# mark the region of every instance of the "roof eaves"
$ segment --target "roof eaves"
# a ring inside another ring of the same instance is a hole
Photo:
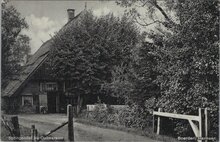
[[[2,97],[6,97],[6,96],[10,97],[17,93],[20,88],[25,85],[25,84],[31,77],[42,64],[46,59],[51,48],[47,49],[49,50],[47,51],[41,55],[40,55],[36,58],[34,55],[40,52],[40,48],[46,48],[48,47],[44,47],[47,43],[51,41],[53,39],[51,39],[47,41],[41,45],[41,46],[35,53],[28,62],[25,66],[28,68],[30,66],[34,65],[37,60],[41,57],[45,55],[44,59],[39,63],[38,64],[32,71],[29,72],[31,73],[24,73],[26,74],[25,76],[27,77],[20,79],[19,77],[18,81],[19,80],[6,94]],[[78,18],[83,12],[82,10],[81,12],[70,21],[67,22],[59,31],[59,32],[66,28],[66,26],[70,24]],[[32,60],[36,59],[35,60],[35,61]],[[51,46],[50,44],[49,46]]]

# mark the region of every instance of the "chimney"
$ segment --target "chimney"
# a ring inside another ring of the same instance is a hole
[[[68,21],[71,21],[75,16],[75,9],[67,9],[68,19]]]

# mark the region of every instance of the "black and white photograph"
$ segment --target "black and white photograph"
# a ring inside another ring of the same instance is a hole
[[[0,141],[43,142],[62,142],[66,141],[71,142],[215,142],[219,141],[219,56],[220,50],[219,31],[220,0],[1,0],[1,57],[0,61],[1,67],[1,125],[0,130],[1,134]]]

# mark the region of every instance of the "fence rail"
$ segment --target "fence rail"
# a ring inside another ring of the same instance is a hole
[[[156,132],[159,136],[160,132],[161,126],[161,118],[159,117],[166,117],[178,119],[183,119],[188,120],[192,129],[194,133],[197,138],[201,138],[203,137],[208,138],[209,120],[208,112],[207,108],[203,109],[199,108],[199,114],[198,116],[194,115],[188,115],[172,113],[162,112],[162,109],[160,108],[159,107],[158,111],[153,111],[153,123],[155,118],[154,116],[158,116],[157,123],[157,128]],[[199,122],[199,128],[194,122],[192,121],[196,121]],[[202,142],[202,140],[198,139],[198,142]],[[205,141],[207,142],[207,140],[203,140]],[[154,131],[154,128],[153,129]]]
[[[35,125],[32,125],[31,128],[31,141],[34,142],[42,141],[43,140],[50,135],[63,127],[68,124],[68,141],[74,142],[74,138],[73,115],[73,109],[72,105],[68,105],[67,108],[67,113],[68,121],[67,121],[63,123],[57,127],[44,134],[40,137],[38,137],[38,131],[35,127]],[[20,141],[19,140],[20,136],[20,131],[19,127],[18,116],[8,116],[2,115],[1,120],[4,127],[10,132],[10,136],[12,137],[19,138],[14,140]],[[57,138],[54,140],[63,141],[64,141],[64,138],[58,139]]]
[[[67,111],[68,121],[63,123],[57,127],[44,134],[44,135],[39,138],[37,138],[37,128],[36,130],[34,125],[32,125],[32,131],[31,129],[32,135],[31,135],[32,137],[32,141],[40,141],[45,140],[43,139],[47,137],[56,131],[60,129],[66,125],[68,124],[68,141],[74,142],[74,134],[73,119],[73,109],[72,105],[68,105],[67,107]],[[61,140],[64,141],[64,139],[60,139],[61,142]],[[58,140],[57,138],[56,140]]]
[[[41,141],[42,140],[46,137],[50,135],[54,132],[61,128],[67,124],[68,124],[68,120],[67,122],[61,124],[61,125],[54,129],[46,133],[37,140],[37,141]],[[34,137],[34,136],[33,135],[33,137]]]

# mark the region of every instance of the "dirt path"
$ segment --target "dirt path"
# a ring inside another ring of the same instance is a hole
[[[153,142],[158,142],[156,141],[146,137],[133,134],[116,130],[102,128],[89,125],[82,124],[80,123],[74,122],[74,130],[75,140],[78,141],[126,141],[132,142],[132,141]],[[59,114],[42,115],[36,114],[38,115],[35,114],[31,115],[19,115],[19,121],[20,125],[22,125],[26,127],[30,127],[33,123],[38,130],[38,131],[42,133],[45,133],[58,126],[63,122],[67,121],[67,117],[65,115]],[[64,137],[66,140],[68,135],[67,126],[64,126],[64,127],[54,133],[53,136],[60,137]]]

